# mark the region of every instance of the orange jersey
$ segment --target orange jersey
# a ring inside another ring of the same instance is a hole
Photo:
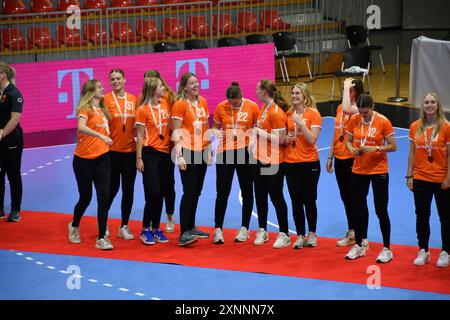
[[[143,146],[151,147],[161,152],[169,153],[169,146],[171,138],[169,130],[170,112],[166,99],[160,99],[160,109],[156,106],[151,107],[147,104],[138,108],[136,115],[136,124],[139,125],[145,126],[145,131],[143,139]],[[161,133],[163,139],[159,138]]]
[[[108,109],[111,117],[109,121],[109,126],[111,134],[110,136],[113,141],[113,145],[110,146],[110,150],[118,152],[135,152],[136,148],[134,136],[136,109],[136,96],[125,92],[125,97],[120,97],[116,96],[116,100],[112,92],[105,95],[105,105]]]
[[[316,144],[312,145],[307,141],[301,130],[292,118],[293,114],[291,111],[287,115],[288,132],[293,133],[295,137],[296,135],[295,144],[292,142],[285,147],[285,162],[290,163],[313,162],[319,160],[318,150]],[[322,126],[322,118],[318,110],[310,107],[305,109],[302,118],[305,123],[306,127],[310,130],[315,127],[320,129]]]
[[[87,135],[78,131],[78,143],[75,150],[74,154],[79,157],[86,159],[94,159],[100,156],[105,153],[109,152],[109,147],[107,143],[103,140],[98,137]],[[77,119],[82,117],[87,119],[86,126],[95,131],[105,136],[109,136],[108,121],[100,108],[92,107],[85,111],[79,111],[77,114]]]
[[[214,114],[214,121],[221,127],[224,132],[224,136],[218,147],[217,151],[218,153],[227,150],[239,149],[247,147],[249,142],[249,138],[246,132],[248,129],[253,127],[257,120],[260,111],[258,105],[252,101],[244,98],[240,109],[232,109],[227,99],[220,103],[217,107]]]
[[[172,119],[182,120],[182,147],[194,151],[200,151],[205,149],[210,142],[206,136],[209,126],[208,122],[209,114],[207,103],[203,97],[199,97],[198,102],[198,106],[190,105],[186,100],[182,99],[177,100],[172,108]]]
[[[372,123],[362,124],[362,118],[360,114],[354,114],[349,120],[346,133],[347,133],[353,136],[353,146],[360,149],[361,145],[372,146],[381,146],[385,145],[386,138],[394,134],[394,130],[390,121],[383,115],[377,112],[373,111],[373,119]],[[388,160],[385,152],[374,152],[356,156],[354,162],[352,172],[358,174],[367,174],[367,175],[388,173]]]
[[[415,144],[414,165],[413,178],[430,182],[441,183],[444,181],[447,175],[448,166],[447,153],[447,147],[450,143],[450,123],[446,122],[440,129],[438,133],[435,133],[435,137],[431,139],[435,127],[430,128],[426,128],[427,140],[431,145],[431,161],[429,161],[427,144],[423,132],[417,137],[417,130],[420,125],[420,120],[417,120],[410,125],[409,138]]]
[[[265,105],[263,105],[258,117],[257,123],[258,127],[264,130],[269,134],[277,131],[286,130],[287,120],[285,112],[279,106],[272,102],[267,111]],[[284,145],[280,144],[272,146],[270,139],[263,139],[258,134],[256,141],[256,148],[253,156],[258,160],[264,163],[278,164],[284,162]]]
[[[352,158],[354,157],[346,147],[345,144],[346,140],[346,132],[348,123],[350,118],[353,114],[343,112],[342,104],[339,105],[336,113],[334,130],[333,151],[335,157],[342,160]],[[342,136],[344,138],[339,138]]]

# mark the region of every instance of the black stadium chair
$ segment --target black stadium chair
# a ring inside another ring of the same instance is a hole
[[[169,42],[159,42],[161,43],[156,43],[154,46],[154,51],[157,52],[166,52],[175,51],[179,51],[179,48],[177,44]]]
[[[261,34],[250,34],[245,37],[246,40],[246,44],[256,44],[269,43],[269,41],[266,36],[267,35]]]
[[[364,84],[366,74],[363,72],[345,72],[344,70],[349,68],[355,66],[362,68],[367,69],[367,78],[368,82],[369,94],[371,90],[370,87],[370,79],[369,74],[370,68],[371,50],[367,47],[359,47],[354,48],[350,48],[346,50],[343,57],[343,61],[341,71],[334,73],[333,81],[332,85],[331,100],[333,99],[335,82],[336,78],[345,77],[352,77],[361,76]],[[341,84],[339,80],[339,85]],[[340,91],[342,92],[342,88]]]
[[[185,50],[200,49],[204,49],[208,48],[206,41],[197,39],[192,39],[184,42],[184,46]]]
[[[234,46],[238,46],[243,44],[241,40],[242,39],[237,38],[227,37],[223,37],[218,40],[218,47],[225,47]]]
[[[295,35],[290,32],[277,32],[272,35],[274,40],[275,48],[275,59],[280,61],[280,66],[284,83],[286,79],[288,83],[290,81],[286,64],[285,58],[306,58],[306,61],[310,79],[312,80],[311,67],[310,69],[309,58],[310,54],[306,53],[299,52],[296,44],[297,40]],[[297,68],[296,78],[298,77],[299,69],[299,65]],[[295,49],[295,53],[291,51]]]

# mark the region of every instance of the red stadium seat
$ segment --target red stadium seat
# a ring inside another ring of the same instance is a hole
[[[163,0],[162,3],[163,4],[176,4],[183,3],[186,1],[182,0]]]
[[[34,44],[37,48],[44,49],[56,48],[58,45],[57,41],[54,39],[49,29],[49,27],[30,27],[28,31],[28,36],[29,42]]]
[[[168,36],[162,32],[158,30],[157,26],[156,21],[152,19],[153,20],[138,20],[136,24],[136,31],[137,35],[143,37],[146,41],[165,40]]]
[[[213,29],[217,32],[218,29],[221,34],[234,34],[240,31],[241,28],[237,28],[237,27],[233,22],[231,19],[230,14],[226,13],[227,14],[220,14],[220,16],[216,14],[213,14],[213,18],[212,20],[213,25]]]
[[[102,9],[102,11],[106,11],[107,6],[108,8],[107,1],[105,0],[85,0],[85,5],[86,9]]]
[[[163,32],[170,36],[171,38],[178,39],[183,38],[187,38],[191,36],[191,33],[186,30],[181,20],[175,17],[170,17],[172,18],[164,18],[163,23]]]
[[[264,26],[269,28],[273,30],[287,29],[291,28],[289,23],[284,23],[281,17],[279,14],[278,10],[267,10],[261,12],[261,21]]]
[[[152,5],[156,5],[159,4],[159,1],[157,0],[136,0],[136,6]]]
[[[210,35],[210,28],[207,23],[206,21],[206,17],[204,16],[199,15],[197,16],[189,16],[187,19],[187,29],[189,32],[201,37],[207,36]]]
[[[245,12],[239,12],[238,15],[238,23],[237,23],[239,27],[244,29],[246,33],[247,32],[258,32],[263,30],[264,28],[262,25],[258,24],[258,18],[255,12],[251,11],[247,11]]]
[[[2,13],[7,15],[12,14],[20,14],[29,13],[29,11],[26,7],[23,0],[3,0],[3,4]]]
[[[43,13],[56,11],[51,0],[32,0],[31,3],[31,11],[35,13]]]
[[[3,29],[2,30],[2,41],[0,41],[2,43],[3,47],[12,50],[25,50],[32,47],[27,43],[22,30],[15,28],[5,28]]]
[[[139,42],[143,39],[142,38],[141,36],[137,36],[133,31],[130,25],[126,21],[123,21],[119,22],[112,22],[110,28],[111,38],[120,42]]]
[[[78,6],[81,10],[82,8],[81,4],[79,0],[58,0],[58,10],[61,11],[67,11],[67,8],[72,5]]]
[[[85,39],[96,46],[100,46],[101,43],[106,44],[107,34],[106,29],[105,27],[101,28],[101,25],[98,23],[91,23],[87,24],[84,24],[84,35]]]
[[[57,34],[57,38],[59,42],[67,47],[85,46],[88,44],[87,40],[82,39],[81,35],[79,30],[75,29],[70,29],[68,28],[64,25],[59,25],[58,28]]]

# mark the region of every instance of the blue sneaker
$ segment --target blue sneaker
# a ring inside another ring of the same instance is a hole
[[[20,213],[20,211],[12,211],[10,215],[9,216],[6,221],[9,222],[19,222],[21,218]]]
[[[157,242],[161,243],[165,243],[169,241],[169,240],[160,229],[157,228],[153,230],[153,235]]]
[[[155,244],[155,240],[152,233],[149,229],[144,229],[141,233],[140,238],[144,244],[148,245],[152,245]]]
[[[5,211],[2,209],[0,209],[0,219],[5,219],[6,218]]]

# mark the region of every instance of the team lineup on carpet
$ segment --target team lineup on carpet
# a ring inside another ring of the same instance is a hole
[[[216,152],[216,187],[214,244],[224,244],[222,228],[235,170],[242,196],[242,224],[235,237],[236,243],[250,240],[249,227],[254,201],[257,209],[259,228],[253,243],[262,246],[268,241],[267,222],[269,197],[275,209],[280,231],[272,247],[280,249],[291,245],[288,227],[288,210],[283,191],[285,177],[291,201],[297,237],[292,245],[294,249],[319,245],[316,233],[317,215],[317,189],[321,170],[316,142],[322,127],[322,118],[309,88],[304,82],[292,86],[290,103],[285,101],[271,80],[260,80],[256,86],[256,94],[262,106],[244,97],[238,82],[232,82],[225,93],[225,100],[218,104],[213,116],[213,126],[209,127],[209,112],[207,101],[199,94],[199,83],[195,74],[189,72],[182,75],[177,95],[173,92],[156,70],[146,71],[141,95],[137,98],[125,90],[125,72],[114,68],[109,75],[112,92],[105,94],[101,81],[95,79],[84,82],[77,109],[78,139],[73,161],[73,167],[80,197],[73,210],[73,220],[68,226],[68,239],[73,245],[81,242],[80,223],[92,197],[92,187],[94,183],[98,202],[97,215],[99,233],[95,245],[97,249],[108,250],[114,249],[107,226],[108,213],[122,181],[121,222],[117,237],[127,240],[135,239],[128,226],[133,203],[134,187],[137,172],[142,173],[145,202],[140,239],[146,245],[169,242],[166,234],[175,231],[174,211],[175,207],[175,166],[179,167],[183,191],[180,204],[178,245],[182,247],[211,235],[196,227],[195,218],[207,168],[214,160],[213,137],[219,141]],[[397,151],[393,127],[389,119],[375,110],[372,97],[364,92],[362,81],[349,78],[344,81],[343,100],[336,113],[333,137],[326,165],[327,172],[335,172],[340,194],[346,213],[348,230],[336,246],[352,246],[344,258],[351,260],[364,257],[369,249],[367,236],[369,213],[367,205],[367,196],[372,183],[375,211],[380,224],[384,247],[375,261],[385,264],[395,258],[390,246],[391,225],[388,212],[389,182],[387,153]],[[429,248],[431,203],[434,195],[441,226],[442,251],[437,260],[437,267],[448,267],[450,246],[450,128],[437,95],[430,92],[423,97],[419,119],[410,124],[410,147],[405,185],[413,192],[416,211],[416,227],[419,249],[413,265],[423,265],[430,262]],[[19,124],[23,106],[22,94],[14,85],[15,70],[7,64],[0,62],[0,82],[2,93],[0,97],[0,197],[0,218],[5,218],[3,204],[6,174],[11,188],[11,213],[7,218],[8,223],[20,221],[22,185],[20,169],[24,135]],[[160,229],[163,204],[168,212],[165,231]]]

